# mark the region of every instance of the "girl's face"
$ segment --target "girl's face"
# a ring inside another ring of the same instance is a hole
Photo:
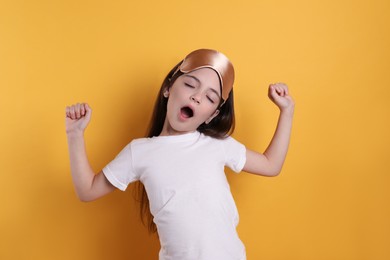
[[[219,112],[218,108],[221,100],[220,82],[217,73],[213,70],[209,68],[202,68],[186,74],[184,74],[177,78],[169,90],[164,91],[164,96],[168,97],[167,110],[166,118],[164,124],[163,129],[160,135],[174,135],[183,134],[195,131],[202,123],[211,121]]]

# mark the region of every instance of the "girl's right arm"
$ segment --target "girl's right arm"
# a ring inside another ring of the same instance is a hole
[[[92,111],[88,104],[78,104],[66,107],[66,129],[70,160],[71,172],[74,185],[78,196],[81,201],[91,201],[103,196],[117,189],[107,180],[102,171],[97,174],[92,170],[86,152],[84,136],[84,132],[91,118]]]

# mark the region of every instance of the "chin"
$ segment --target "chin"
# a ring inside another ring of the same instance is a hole
[[[194,126],[193,127],[178,125],[174,126],[176,125],[171,125],[170,130],[174,132],[183,133],[192,132],[196,131],[198,127]]]

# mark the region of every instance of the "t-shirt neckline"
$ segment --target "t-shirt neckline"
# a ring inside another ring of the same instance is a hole
[[[152,140],[160,142],[178,142],[194,140],[200,136],[200,132],[196,131],[192,132],[186,133],[185,134],[173,135],[161,136],[157,136],[151,137]]]

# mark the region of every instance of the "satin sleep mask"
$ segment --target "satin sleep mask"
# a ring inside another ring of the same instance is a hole
[[[192,52],[185,57],[181,64],[173,75],[179,70],[185,74],[201,68],[210,68],[214,70],[218,74],[220,81],[221,85],[223,104],[228,99],[230,91],[232,90],[234,81],[234,69],[232,64],[226,56],[220,52],[215,50],[207,49],[199,49]]]

